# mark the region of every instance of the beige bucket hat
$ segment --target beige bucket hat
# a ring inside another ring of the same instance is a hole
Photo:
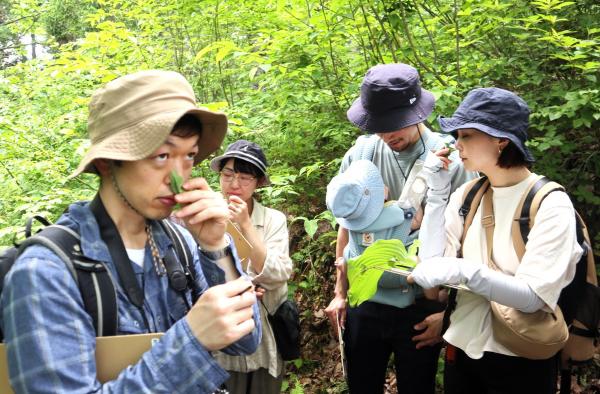
[[[170,71],[150,70],[131,74],[115,79],[94,93],[89,104],[88,130],[91,146],[76,170],[70,177],[74,177],[84,172],[97,173],[92,161],[99,158],[128,161],[140,160],[147,157],[164,143],[179,119],[184,115],[188,114],[196,116],[203,126],[198,153],[195,158],[195,164],[203,160],[220,147],[227,130],[227,119],[225,114],[197,107],[192,87],[180,73]]]

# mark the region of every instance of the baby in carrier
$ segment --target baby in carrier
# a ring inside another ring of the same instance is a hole
[[[345,172],[334,177],[327,187],[326,201],[327,205],[339,224],[348,230],[349,241],[343,252],[344,262],[337,264],[339,269],[346,271],[345,262],[362,254],[364,250],[378,240],[383,239],[399,239],[407,246],[412,243],[411,230],[411,224],[415,215],[414,208],[401,208],[397,201],[386,201],[386,188],[378,169],[370,160],[355,160]],[[414,303],[416,297],[422,295],[423,291],[419,286],[409,285],[404,277],[385,271],[379,280],[376,293],[369,301],[403,308]]]

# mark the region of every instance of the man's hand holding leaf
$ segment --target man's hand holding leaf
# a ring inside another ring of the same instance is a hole
[[[221,193],[213,191],[204,178],[192,178],[182,184],[183,191],[175,196],[176,201],[183,207],[174,214],[178,218],[184,220],[187,228],[192,234],[201,247],[207,250],[215,250],[223,248],[227,242],[224,236],[228,220],[230,215],[227,204]]]

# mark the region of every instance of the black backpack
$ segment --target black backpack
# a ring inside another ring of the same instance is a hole
[[[59,225],[53,225],[43,217],[35,215],[27,220],[24,233],[26,239],[20,244],[13,242],[14,246],[0,252],[0,295],[3,289],[4,279],[18,257],[30,245],[42,245],[53,251],[67,266],[77,284],[82,296],[85,309],[92,318],[97,336],[114,336],[117,332],[117,303],[115,286],[110,273],[102,262],[91,260],[81,255],[79,234],[67,227]],[[171,287],[180,292],[184,292],[192,284],[195,277],[195,269],[193,263],[193,258],[188,246],[179,230],[165,218],[159,222],[162,228],[172,241],[176,258],[169,253],[165,258],[165,265]],[[45,227],[32,236],[33,221],[41,222]],[[192,288],[193,301],[197,298],[196,289]],[[0,329],[0,342],[4,339],[3,334]]]

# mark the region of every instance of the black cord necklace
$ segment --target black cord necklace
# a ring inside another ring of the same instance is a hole
[[[166,274],[166,271],[164,263],[160,256],[152,231],[151,223],[146,218],[145,230],[147,237],[147,242],[150,248],[151,252],[152,260],[154,268],[158,276],[162,276]],[[129,208],[139,215],[145,217],[136,208],[132,206],[128,199],[125,197],[120,188],[116,179],[114,168],[114,163],[111,167],[111,178],[112,184],[116,192]]]
[[[412,162],[408,168],[408,171],[405,173],[402,168],[396,156],[397,151],[392,151],[393,157],[403,177],[405,183],[416,162],[426,151],[426,146],[423,139],[420,129],[418,127],[419,138],[421,142],[422,146],[422,151],[416,157],[413,162]]]

